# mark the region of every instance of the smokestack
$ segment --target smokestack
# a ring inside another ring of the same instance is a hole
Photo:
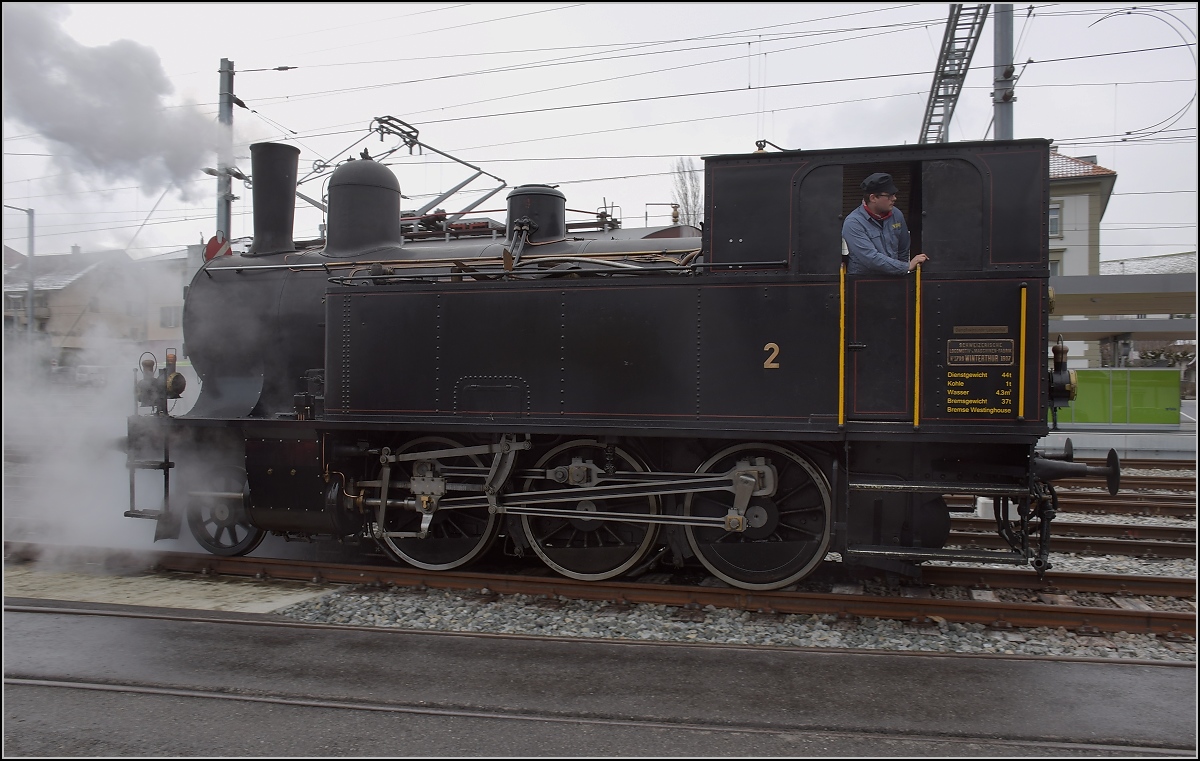
[[[287,252],[296,250],[293,237],[299,149],[293,146],[275,143],[257,143],[250,146],[252,163],[254,239],[248,255],[262,255]]]

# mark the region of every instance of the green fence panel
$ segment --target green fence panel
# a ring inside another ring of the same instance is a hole
[[[1113,369],[1108,371],[1110,379],[1111,418],[1110,423],[1128,423],[1132,422],[1130,415],[1129,392],[1130,385],[1129,370]]]
[[[1129,406],[1131,423],[1180,425],[1181,394],[1180,371],[1176,369],[1130,369],[1129,374]]]
[[[1180,371],[1176,369],[1144,368],[1077,369],[1077,398],[1068,407],[1060,409],[1057,416],[1059,423],[1120,424],[1147,424],[1180,425]]]

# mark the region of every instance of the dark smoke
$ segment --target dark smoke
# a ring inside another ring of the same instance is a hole
[[[60,24],[70,12],[66,6],[17,3],[3,4],[3,95],[5,114],[48,140],[56,154],[55,160],[64,171],[95,171],[107,180],[133,177],[150,193],[174,184],[184,195],[213,154],[216,135],[214,120],[201,114],[194,104],[170,107],[166,99],[174,91],[154,50],[125,39],[97,47],[85,47],[66,34]]]

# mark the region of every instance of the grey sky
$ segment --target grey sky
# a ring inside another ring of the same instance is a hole
[[[235,155],[249,174],[249,142],[287,138],[301,148],[301,175],[317,160],[338,160],[377,116],[392,115],[419,128],[422,140],[516,184],[559,183],[571,209],[594,210],[605,202],[619,205],[627,226],[664,222],[665,208],[645,205],[670,201],[674,158],[750,151],[759,138],[786,148],[829,148],[916,143],[949,7],[944,4],[272,4],[4,5],[4,203],[37,209],[38,254],[128,246],[137,231],[134,255],[157,254],[213,235],[216,181],[199,170],[213,164],[219,59],[231,58],[238,70],[234,92],[256,113],[235,108]],[[1119,175],[1102,227],[1103,259],[1196,250],[1196,4],[1175,2],[1132,7],[1107,3],[1035,4],[1013,9],[1019,80],[1014,116],[1015,137],[1053,137],[1067,156],[1092,156]],[[950,131],[951,140],[984,139],[991,119],[992,22],[989,18]],[[435,155],[400,151],[392,167],[413,207],[468,175]],[[250,191],[235,183],[233,235],[251,235]],[[25,215],[4,209],[4,244],[25,251]],[[297,213],[296,237],[315,236],[321,213],[302,204]],[[378,152],[395,144],[372,136],[354,148]],[[316,197],[322,185],[311,181],[301,190]],[[503,208],[503,192],[484,205]]]

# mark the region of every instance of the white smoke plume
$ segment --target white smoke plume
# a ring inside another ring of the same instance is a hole
[[[86,47],[69,36],[60,25],[70,12],[66,5],[7,3],[3,4],[3,95],[5,116],[42,135],[58,153],[54,160],[66,171],[97,173],[107,179],[136,178],[147,192],[160,191],[173,184],[185,197],[200,169],[212,159],[216,137],[214,119],[204,116],[194,104],[174,105],[167,100],[174,90],[155,51],[132,41],[120,40],[104,46]]]

